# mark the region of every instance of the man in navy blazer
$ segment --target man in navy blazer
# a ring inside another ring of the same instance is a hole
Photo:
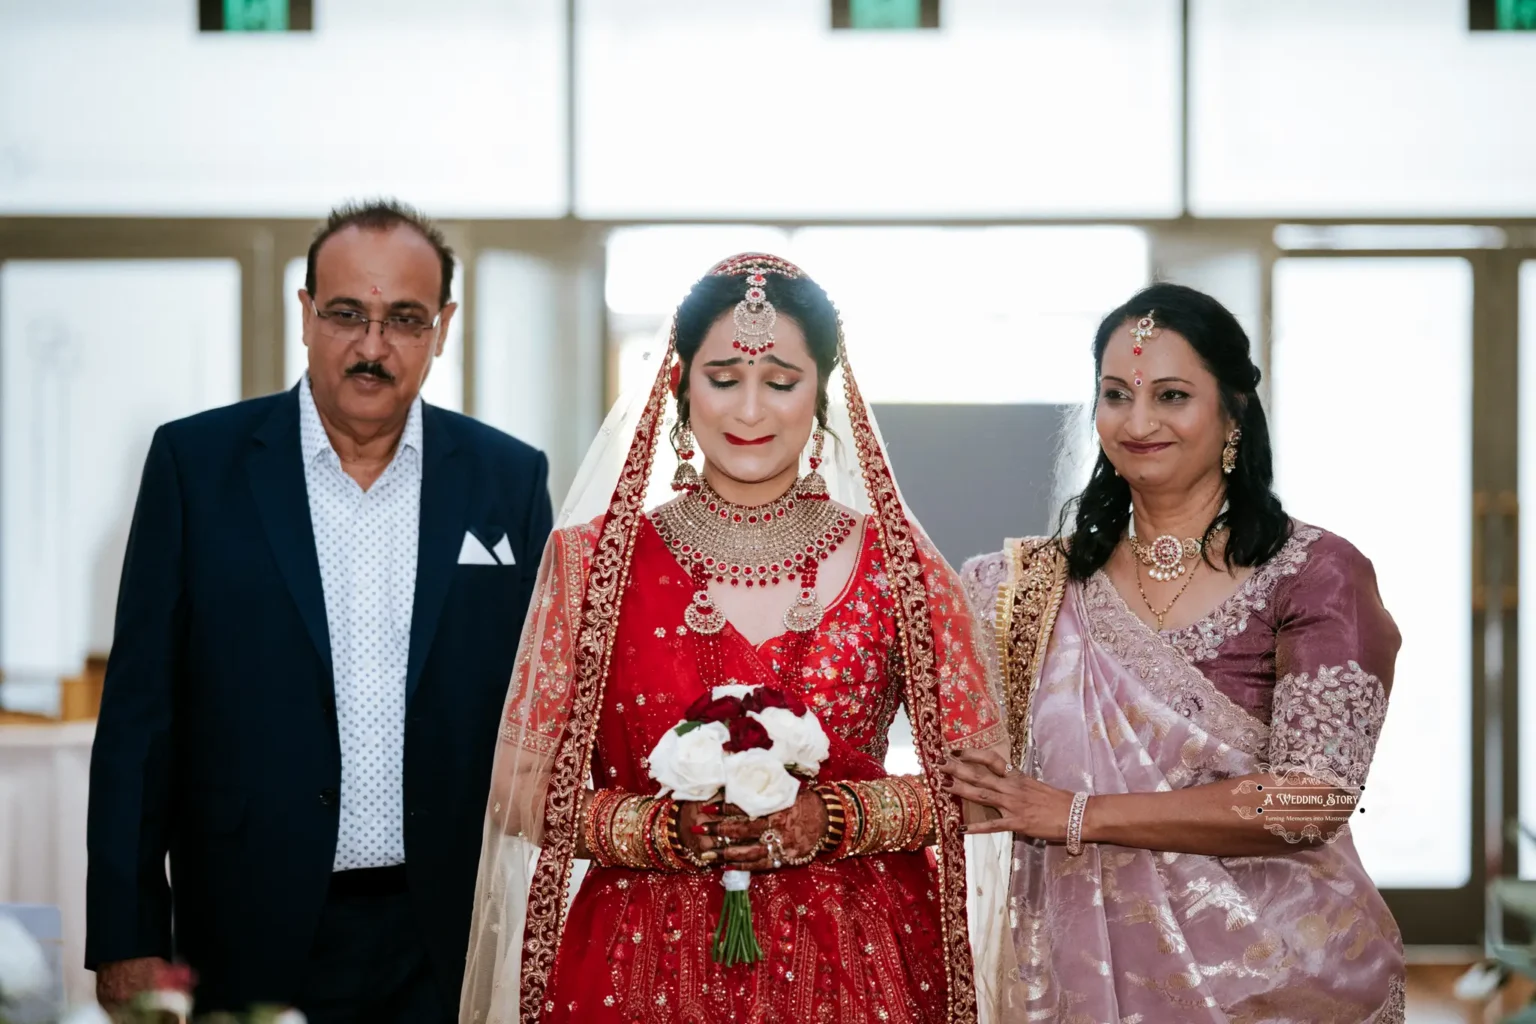
[[[492,763],[506,691],[551,516],[545,455],[475,420],[423,404],[418,396],[456,309],[449,296],[454,259],[436,228],[407,207],[384,202],[335,210],[310,249],[303,305],[309,371],[293,390],[166,424],[153,437],[133,520],[91,769],[87,954],[103,1004],[113,1006],[145,988],[164,959],[185,960],[199,975],[198,1010],[294,1004],[315,1024],[455,1021]]]

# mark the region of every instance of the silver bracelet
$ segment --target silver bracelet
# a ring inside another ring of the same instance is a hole
[[[1076,856],[1082,854],[1082,829],[1085,811],[1089,796],[1088,792],[1077,792],[1074,796],[1068,818],[1067,827],[1066,847],[1069,855]]]

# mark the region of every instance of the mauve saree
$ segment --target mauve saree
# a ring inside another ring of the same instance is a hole
[[[969,562],[961,575],[979,615],[989,616],[999,634],[997,669],[1009,686],[1010,715],[1027,715],[1029,744],[1022,762],[1034,776],[1059,789],[1103,794],[1166,791],[1274,769],[1297,769],[1362,785],[1385,713],[1399,635],[1380,601],[1371,564],[1342,538],[1297,523],[1291,541],[1211,614],[1186,629],[1159,633],[1134,614],[1102,571],[1084,582],[1065,580],[1058,555],[1029,540]],[[1303,840],[1271,856],[1216,857],[1089,844],[1074,858],[1062,846],[1015,842],[1010,907],[1016,963],[1006,965],[1004,1021],[1106,1022],[1113,1024],[1403,1021],[1404,963],[1399,930],[1344,829],[1331,843]]]

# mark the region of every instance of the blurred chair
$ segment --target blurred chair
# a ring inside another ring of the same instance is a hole
[[[1536,942],[1521,944],[1508,942],[1504,935],[1504,915],[1509,913],[1525,922],[1530,934],[1536,937],[1536,881],[1502,876],[1489,882],[1486,890],[1485,937],[1485,953],[1500,975],[1499,984],[1509,974],[1514,973],[1536,982]],[[1503,1024],[1536,1024],[1536,1002],[1517,1013],[1504,1019]],[[1513,842],[1522,835],[1536,842],[1536,833],[1518,821],[1511,819],[1505,831]]]

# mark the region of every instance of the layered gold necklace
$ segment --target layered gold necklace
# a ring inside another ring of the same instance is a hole
[[[1159,535],[1151,544],[1144,544],[1137,538],[1134,509],[1129,520],[1128,539],[1133,557],[1138,564],[1136,569],[1138,590],[1144,603],[1156,620],[1157,629],[1161,630],[1166,616],[1190,586],[1204,550],[1203,540],[1196,538],[1180,539],[1170,534]],[[1147,575],[1159,582],[1170,582],[1188,573],[1188,578],[1165,607],[1159,610],[1152,604],[1141,582],[1141,566],[1148,567]],[[1193,562],[1193,567],[1187,569],[1185,562]],[[1228,508],[1224,503],[1221,514],[1225,514]]]
[[[778,499],[760,506],[740,506],[722,498],[705,482],[698,489],[654,510],[649,516],[662,539],[681,563],[689,568],[696,585],[694,600],[685,614],[685,622],[695,631],[708,634],[722,630],[726,620],[707,595],[707,582],[764,587],[791,580],[799,584],[799,596],[784,614],[785,627],[798,633],[816,629],[823,611],[815,590],[817,567],[851,535],[857,522],[852,514],[829,500],[801,496],[798,483]]]

